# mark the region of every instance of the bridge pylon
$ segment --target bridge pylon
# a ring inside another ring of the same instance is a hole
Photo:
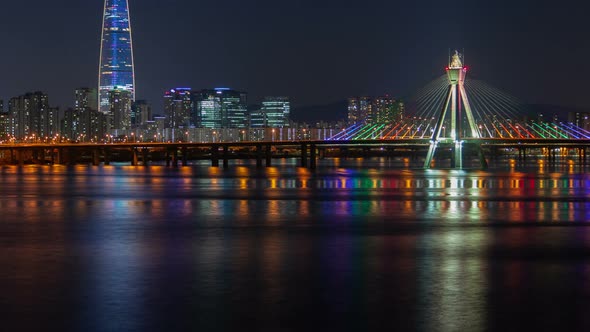
[[[449,85],[445,101],[434,128],[427,156],[424,164],[424,168],[430,168],[439,143],[446,143],[450,140],[452,144],[453,155],[451,159],[451,167],[459,169],[463,168],[463,149],[462,130],[461,126],[462,120],[462,112],[464,108],[472,139],[473,138],[480,138],[480,134],[476,124],[464,85],[467,69],[462,62],[462,55],[456,50],[455,54],[451,57],[449,65],[446,67],[446,71]],[[448,113],[450,113],[450,125],[449,138],[445,137],[441,138],[441,133],[445,127],[445,123]]]

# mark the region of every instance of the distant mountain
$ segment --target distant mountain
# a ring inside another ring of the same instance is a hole
[[[335,121],[347,119],[347,101],[344,100],[336,102],[322,105],[306,106],[295,106],[291,111],[291,119],[298,122],[304,122],[311,123],[319,121]]]
[[[551,119],[555,114],[562,121],[567,121],[569,113],[576,112],[584,112],[589,113],[590,109],[564,106],[553,105],[539,104],[528,104],[523,106],[523,111],[528,115],[530,119],[536,119],[539,114],[543,114],[544,119]]]
[[[294,106],[291,111],[291,119],[298,122],[314,123],[318,121],[327,121],[329,122],[343,120],[347,119],[347,101],[344,100],[336,102],[322,105],[304,106]],[[536,119],[539,114],[543,114],[544,118],[550,120],[555,114],[562,121],[567,121],[569,113],[574,112],[586,112],[590,113],[590,109],[564,106],[541,104],[525,104],[518,108],[530,119]]]

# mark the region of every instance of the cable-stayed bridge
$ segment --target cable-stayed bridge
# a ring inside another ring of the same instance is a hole
[[[468,80],[465,85],[466,90],[469,95],[479,137],[485,138],[536,139],[590,139],[590,131],[567,122],[541,121],[537,119],[528,119],[523,105],[513,97],[479,80]],[[406,115],[389,123],[353,124],[330,138],[334,140],[391,139],[408,139],[431,138],[437,121],[437,114],[441,111],[445,96],[446,82],[446,76],[441,76],[422,90],[422,94],[406,102]],[[442,128],[442,137],[450,137],[450,126],[447,120]],[[469,137],[468,133],[464,131],[462,137]]]
[[[360,122],[353,124],[329,139],[336,141],[390,140],[425,140],[430,146],[424,164],[424,168],[431,168],[438,146],[452,149],[451,168],[463,168],[463,146],[468,143],[473,144],[491,143],[495,144],[521,142],[541,144],[557,140],[590,140],[590,132],[572,123],[552,120],[548,121],[537,118],[528,118],[523,105],[514,97],[481,81],[466,79],[467,67],[463,66],[461,53],[455,52],[446,68],[446,74],[434,80],[418,91],[406,103],[406,111],[387,122],[373,123]],[[485,157],[480,155],[481,166],[485,166]]]

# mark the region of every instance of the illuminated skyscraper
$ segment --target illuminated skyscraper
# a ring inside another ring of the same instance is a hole
[[[109,99],[112,90],[123,90],[128,91],[133,101],[135,100],[135,83],[132,39],[128,0],[105,0],[101,43],[99,73],[99,109],[103,114],[109,114],[111,102]]]

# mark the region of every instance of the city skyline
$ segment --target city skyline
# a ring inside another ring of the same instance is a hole
[[[141,55],[136,63],[139,88],[137,99],[147,99],[159,110],[162,91],[179,86],[190,86],[196,89],[224,86],[249,93],[254,103],[267,95],[289,95],[295,106],[323,104],[345,100],[348,96],[389,94],[400,96],[410,93],[440,75],[449,48],[465,49],[466,61],[472,75],[511,93],[526,102],[581,107],[588,107],[589,103],[583,96],[585,75],[589,70],[585,60],[590,52],[587,43],[581,43],[584,33],[582,11],[570,6],[555,7],[548,3],[518,2],[507,9],[501,4],[487,4],[481,8],[473,4],[384,4],[371,0],[363,4],[325,1],[319,4],[302,1],[292,4],[275,4],[264,1],[241,3],[230,1],[223,4],[196,4],[186,1],[174,1],[177,10],[167,12],[156,2],[131,0],[135,53]],[[9,16],[0,23],[3,27],[1,37],[7,47],[0,57],[5,67],[0,89],[0,99],[6,100],[29,91],[45,91],[50,97],[50,103],[64,109],[72,105],[74,88],[97,85],[95,71],[100,44],[102,0],[82,4],[67,0],[64,9],[42,2],[32,1],[26,22],[19,15]],[[444,12],[451,8],[466,19],[461,23],[445,18]],[[222,22],[205,13],[222,12],[225,18]],[[17,4],[2,5],[9,12],[18,12]],[[555,81],[564,82],[555,88]],[[67,17],[69,24],[61,24]]]

